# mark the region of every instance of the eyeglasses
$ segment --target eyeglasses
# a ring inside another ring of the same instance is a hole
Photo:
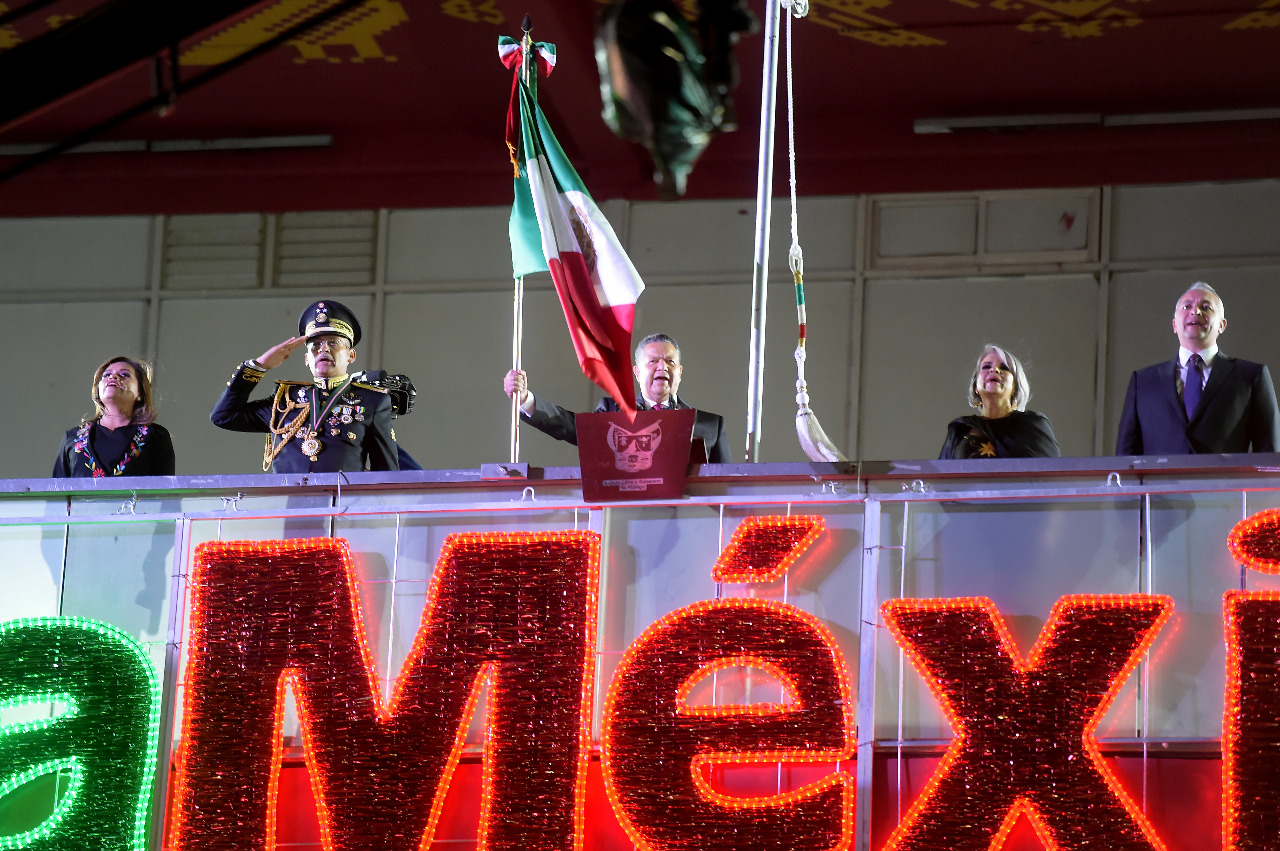
[[[348,347],[348,343],[346,339],[341,337],[319,337],[307,341],[306,346],[308,352],[315,353],[323,349],[326,349],[331,352],[336,352]]]

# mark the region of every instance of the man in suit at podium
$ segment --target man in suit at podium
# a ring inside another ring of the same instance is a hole
[[[683,371],[678,343],[667,334],[651,334],[640,341],[635,350],[633,372],[640,389],[635,404],[639,410],[685,409],[691,408],[677,394]],[[504,389],[508,396],[519,395],[522,419],[552,437],[577,445],[577,433],[574,413],[539,397],[528,390],[526,373],[511,369],[504,382]],[[709,463],[732,463],[723,416],[696,409],[692,436],[704,440]],[[621,410],[615,401],[606,395],[595,408],[596,412],[609,412]]]
[[[1273,384],[1266,365],[1226,356],[1219,351],[1217,341],[1227,324],[1222,300],[1209,284],[1197,282],[1177,301],[1172,325],[1181,345],[1176,359],[1135,371],[1129,383],[1118,433],[1117,450],[1118,455],[1199,454],[1274,452],[1280,444],[1280,416]]]

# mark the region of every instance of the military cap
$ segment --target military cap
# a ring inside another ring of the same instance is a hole
[[[299,318],[298,329],[299,336],[305,336],[308,340],[318,335],[333,334],[346,337],[353,348],[360,342],[361,328],[358,319],[348,308],[338,302],[330,300],[322,300],[314,303],[305,309]]]

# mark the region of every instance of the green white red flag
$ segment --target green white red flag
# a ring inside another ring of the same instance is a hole
[[[511,138],[515,131],[514,100],[508,114],[508,142],[516,165],[515,198],[509,229],[514,274],[517,278],[537,271],[549,271],[564,311],[569,333],[583,373],[612,397],[630,417],[635,417],[631,344],[636,300],[645,286],[603,214],[599,210],[555,138],[533,94],[533,87],[520,67],[531,59],[511,52],[511,39],[500,40],[499,53],[507,67],[515,67],[520,115],[518,140]],[[545,64],[548,51],[554,58],[554,47],[535,42],[531,48]],[[536,77],[536,68],[528,67],[529,76]]]

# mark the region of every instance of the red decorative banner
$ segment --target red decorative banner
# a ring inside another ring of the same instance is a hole
[[[606,704],[603,738],[606,791],[619,821],[637,847],[659,851],[698,849],[799,851],[846,848],[852,840],[853,779],[840,771],[793,792],[758,798],[733,797],[715,790],[706,778],[708,766],[727,763],[836,761],[853,757],[852,699],[844,662],[832,633],[815,618],[790,605],[747,599],[700,602],[671,613],[652,625],[628,648],[615,675]],[[688,693],[699,680],[728,666],[759,667],[777,677],[793,698],[789,705],[739,704],[710,707],[689,705]]]
[[[485,849],[580,849],[582,842],[582,815],[594,663],[598,535],[569,533],[450,535],[437,562],[423,622],[388,703],[381,697],[363,628],[352,560],[345,541],[330,539],[202,544],[196,551],[184,692],[182,751],[169,832],[171,849],[265,851],[275,848],[275,814],[285,688],[295,694],[325,851],[414,851],[429,844],[483,684],[490,684],[479,840]]]
[[[1169,597],[1149,595],[1102,596],[1078,595],[1061,598],[1024,663],[994,603],[986,598],[893,600],[882,604],[883,619],[939,701],[954,732],[954,741],[926,788],[891,837],[887,849],[982,851],[1000,846],[1022,812],[1028,816],[1048,849],[1164,849],[1162,841],[1102,760],[1093,732],[1116,694],[1173,610]]]
[[[798,558],[824,532],[825,518],[815,515],[749,517],[740,524],[714,566],[712,576],[715,582],[760,582],[773,581],[782,577]]]

